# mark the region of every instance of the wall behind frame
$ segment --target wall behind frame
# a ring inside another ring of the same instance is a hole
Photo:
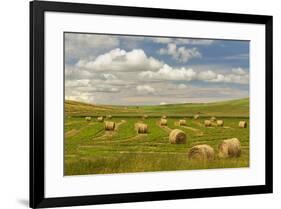
[[[29,119],[29,9],[29,1],[19,0],[14,1],[5,1],[1,2],[0,13],[1,18],[0,53],[1,60],[0,75],[0,93],[1,97],[0,108],[0,125],[1,129],[0,163],[1,167],[0,190],[1,199],[0,208],[28,208],[28,177],[29,127],[28,123]],[[133,209],[176,208],[183,209],[188,208],[226,208],[230,209],[245,208],[279,208],[276,206],[281,204],[281,165],[278,159],[281,159],[281,152],[278,150],[281,145],[281,132],[280,128],[281,120],[281,110],[276,107],[281,107],[281,71],[276,69],[281,69],[281,60],[279,59],[281,55],[281,18],[280,7],[277,1],[272,0],[260,1],[229,0],[231,1],[217,0],[208,1],[200,0],[191,0],[187,1],[179,0],[168,1],[146,0],[121,0],[117,1],[111,0],[70,0],[73,2],[83,2],[88,3],[151,7],[157,7],[178,9],[241,13],[248,13],[270,15],[274,15],[274,117],[274,194],[226,197],[182,200],[123,204],[75,207],[73,208],[118,209]]]

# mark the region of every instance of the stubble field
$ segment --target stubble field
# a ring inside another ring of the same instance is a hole
[[[239,121],[244,120],[249,124],[249,99],[243,99],[230,101],[204,104],[183,104],[152,106],[104,106],[93,105],[70,101],[65,101],[65,118],[64,131],[65,135],[64,144],[64,175],[71,175],[100,174],[117,173],[141,172],[150,171],[165,171],[198,169],[219,168],[226,168],[249,167],[249,126],[246,128],[238,128]],[[216,156],[214,160],[210,161],[204,161],[190,160],[187,156],[188,151],[192,146],[200,144],[207,144],[214,148],[217,154],[218,146],[222,140],[234,137],[238,138],[241,143],[241,156],[236,158],[230,158],[222,159]],[[187,137],[187,144],[170,144],[169,139],[169,134],[172,129],[179,129],[185,132]],[[114,131],[106,131],[104,128],[104,122],[97,121],[97,116],[105,116],[110,114],[113,118],[105,118],[105,121],[114,121],[116,126]],[[215,126],[207,127],[204,126],[204,120],[208,119],[213,116],[224,121],[224,127],[219,127]],[[148,133],[142,134],[137,134],[136,125],[139,123],[144,123],[148,125]],[[160,120],[162,115],[167,115],[168,126],[160,126]],[[185,119],[187,123],[185,126],[179,126],[178,120]],[[200,118],[196,120],[192,118],[194,114],[199,114]],[[90,122],[85,120],[85,116],[91,116]],[[142,115],[146,115],[149,117],[144,119]]]

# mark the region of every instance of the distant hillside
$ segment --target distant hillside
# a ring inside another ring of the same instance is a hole
[[[66,116],[94,116],[110,114],[114,116],[133,116],[147,114],[153,116],[158,116],[164,114],[170,116],[191,116],[198,113],[203,116],[234,116],[249,117],[249,98],[234,100],[220,102],[208,103],[194,103],[176,104],[172,104],[152,106],[121,106],[101,105],[97,105],[84,103],[75,101],[65,100],[65,110]]]

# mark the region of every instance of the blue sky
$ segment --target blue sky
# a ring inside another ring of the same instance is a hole
[[[249,97],[249,53],[250,41],[228,40],[220,40],[185,38],[173,38],[133,36],[127,36],[92,34],[65,33],[65,95],[67,99],[99,104],[130,105],[153,105],[175,103],[198,102],[207,102]]]

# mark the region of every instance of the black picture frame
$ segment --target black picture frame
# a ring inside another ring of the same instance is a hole
[[[209,12],[164,9],[102,5],[56,2],[34,1],[30,3],[30,208],[36,208],[101,204],[131,202],[179,199],[188,198],[193,198],[240,195],[268,193],[273,193],[273,83],[273,17],[261,15],[240,14]],[[264,24],[265,28],[266,45],[265,49],[266,89],[266,124],[266,131],[265,138],[266,142],[265,151],[266,155],[265,176],[265,185],[248,186],[202,189],[181,190],[118,194],[79,196],[66,197],[46,198],[44,192],[44,117],[44,105],[45,103],[44,96],[44,14],[46,11],[110,15],[125,16],[134,16],[151,18],[155,17],[160,18],[179,19],[213,21],[243,23]]]

